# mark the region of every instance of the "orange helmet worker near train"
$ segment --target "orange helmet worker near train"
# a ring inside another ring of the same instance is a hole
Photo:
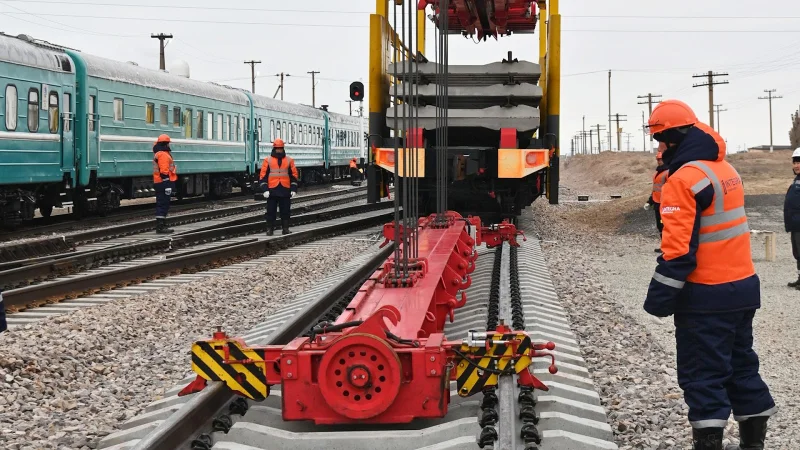
[[[278,205],[280,207],[282,234],[289,234],[290,206],[291,200],[296,194],[298,183],[298,172],[294,160],[286,155],[283,139],[274,139],[271,155],[263,160],[259,178],[267,203],[266,211],[267,235],[273,236]]]
[[[153,177],[154,187],[156,191],[156,232],[161,234],[168,233],[173,233],[172,229],[167,228],[166,219],[170,204],[170,198],[176,188],[177,176],[176,167],[171,152],[170,143],[171,141],[169,135],[163,134],[158,137],[153,149],[154,156],[153,161]]]
[[[652,192],[647,202],[644,206],[645,210],[653,208],[655,213],[656,223],[660,236],[663,230],[663,225],[660,213],[661,195],[663,187],[666,182],[668,174],[667,166],[663,162],[662,155],[667,146],[663,143],[659,143],[656,156],[657,166],[653,179]],[[660,254],[661,249],[657,248],[655,251]]]
[[[742,181],[736,170],[725,159],[727,146],[721,136],[708,126],[700,122],[689,106],[677,100],[660,102],[649,119],[649,130],[655,139],[667,146],[661,155],[669,173],[661,194],[661,215],[663,223],[662,251],[649,287],[644,307],[647,312],[658,317],[675,316],[678,380],[689,408],[688,418],[693,430],[694,450],[721,450],[724,430],[731,412],[739,423],[740,443],[726,449],[764,449],[768,419],[777,409],[768,387],[759,375],[759,360],[752,347],[753,337],[752,325],[755,312],[760,306],[760,282],[752,262],[749,231],[744,205],[745,198]]]

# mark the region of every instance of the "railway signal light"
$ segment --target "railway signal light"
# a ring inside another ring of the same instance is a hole
[[[364,95],[364,84],[358,81],[356,81],[350,84],[350,96],[351,100],[356,101],[363,101]]]

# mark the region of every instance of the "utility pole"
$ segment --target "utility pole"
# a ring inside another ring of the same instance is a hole
[[[648,95],[640,96],[636,96],[641,99],[647,98],[647,101],[642,102],[638,102],[638,104],[648,104],[648,111],[649,115],[648,117],[652,115],[653,107],[653,99],[663,97],[660,95],[655,95],[651,93],[646,94]],[[653,152],[653,138],[654,137],[650,136],[650,151]],[[655,104],[660,103],[660,101],[656,101]]]
[[[165,39],[172,39],[174,35],[170,34],[158,33],[160,34],[151,34],[151,38],[155,39],[159,39],[160,45],[160,70],[165,70]]]
[[[251,92],[255,94],[255,70],[254,68],[255,64],[259,64],[262,62],[260,61],[250,60],[252,61],[245,61],[244,64],[249,64],[251,67]]]
[[[630,132],[626,132],[625,134],[626,136],[627,148],[627,152],[630,152],[630,138],[632,134]]]
[[[693,78],[707,78],[706,83],[694,84],[693,87],[701,87],[708,86],[709,90],[709,109],[710,125],[713,130],[714,128],[714,109],[713,88],[715,85],[728,84],[730,83],[726,80],[722,81],[714,81],[714,77],[727,76],[729,75],[726,73],[715,73],[712,71],[708,71],[707,74],[697,75],[693,75]]]
[[[612,147],[611,130],[611,70],[609,70],[608,75],[608,111],[609,119],[608,126],[608,135],[609,151],[613,151]]]
[[[345,102],[349,103],[350,116],[352,116],[352,106],[353,100],[348,100]]]
[[[315,107],[315,85],[316,87],[315,79],[315,75],[321,72],[317,71],[309,71],[311,72],[306,72],[310,74],[311,74],[312,80],[312,107]]]
[[[286,74],[283,72],[280,73],[275,75],[276,77],[280,77],[280,84],[273,97],[274,98],[277,96],[278,92],[279,90],[281,94],[281,100],[284,100],[284,78],[287,77],[291,76],[290,74]]]
[[[648,153],[648,149],[646,147],[646,137],[648,133],[647,130],[647,122],[645,118],[645,114],[643,110],[642,113],[642,122],[643,144],[643,151]],[[651,152],[653,151],[652,146],[652,141],[651,144],[649,151]]]
[[[601,143],[602,141],[600,132],[606,126],[599,124],[597,124],[593,127],[595,127],[597,131],[598,141],[598,154],[602,153],[601,152]]]
[[[588,146],[589,153],[590,155],[593,151],[593,137],[594,131],[593,131],[590,126],[589,133],[589,148]]]
[[[774,149],[773,146],[773,131],[772,108],[772,99],[779,99],[783,96],[773,96],[772,94],[777,90],[772,89],[770,90],[764,90],[765,93],[768,93],[768,97],[759,97],[759,99],[769,99],[769,107],[770,129],[770,153],[772,153]]]
[[[615,117],[616,118],[617,142],[617,147],[618,151],[621,151],[621,130],[618,124],[622,121],[627,121],[626,117],[628,117],[626,115],[622,115],[618,113],[617,114],[610,116],[609,117],[609,121],[610,120]]]
[[[583,120],[582,131],[583,134],[582,139],[582,150],[585,155],[586,152],[586,144],[585,133],[586,135],[585,126],[585,114],[582,119]]]
[[[726,109],[721,109],[719,108],[723,105],[719,104],[716,104],[718,105],[714,105],[716,109],[716,123],[717,127],[716,130],[719,134],[720,132],[720,127],[721,129],[720,120],[720,112],[724,112],[728,110]]]

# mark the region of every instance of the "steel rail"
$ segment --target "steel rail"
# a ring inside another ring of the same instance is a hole
[[[79,295],[89,291],[94,291],[109,287],[178,272],[195,267],[206,267],[220,261],[245,257],[253,258],[273,253],[283,248],[304,242],[316,240],[356,229],[385,223],[388,218],[387,214],[378,214],[369,217],[357,218],[351,221],[335,224],[326,225],[313,229],[275,237],[267,240],[230,245],[174,257],[136,266],[105,271],[100,273],[29,286],[3,292],[3,296],[6,308],[24,308],[29,304],[44,303],[50,300],[61,300],[71,295]],[[220,235],[229,236],[263,228],[264,223],[255,223],[211,230]],[[336,217],[338,212],[323,212],[306,215],[304,220],[315,221]],[[358,207],[357,212],[366,212],[389,207],[389,203],[377,204]],[[356,213],[355,208],[347,212],[340,212],[339,217]],[[209,238],[201,233],[185,239]]]
[[[25,258],[40,257],[59,251],[65,251],[73,248],[77,245],[145,232],[155,229],[155,223],[151,220],[143,220],[126,224],[113,225],[108,227],[76,233],[69,236],[60,236],[5,246],[0,246],[0,262],[3,262],[6,269]],[[174,226],[225,217],[233,215],[259,211],[265,207],[263,202],[249,205],[242,205],[169,217],[167,219],[168,226]],[[330,197],[345,196],[349,194],[355,194],[367,188],[361,187],[338,192],[325,192],[295,197],[296,202],[317,200]]]
[[[161,236],[127,244],[123,244],[86,252],[74,252],[20,261],[5,264],[13,267],[0,271],[0,290],[7,290],[21,287],[58,276],[64,276],[90,268],[95,268],[103,265],[155,253],[165,252],[201,243],[259,231],[264,225],[262,216],[253,216],[234,220],[221,224],[217,224],[168,236]],[[292,218],[292,225],[300,225],[327,219],[328,215],[302,214],[352,201],[350,197],[328,202],[296,208],[294,212],[302,213]],[[343,208],[342,215],[362,211],[358,206]],[[240,230],[233,226],[257,223],[261,221],[261,227],[247,227]]]
[[[132,450],[172,450],[185,447],[191,440],[204,431],[211,431],[210,423],[229,403],[237,398],[223,382],[212,382],[202,391],[193,395],[189,401],[134,446]],[[387,246],[378,252],[358,269],[350,274],[284,323],[263,342],[264,345],[276,345],[287,344],[293,339],[303,334],[321,318],[327,311],[356,286],[372,274],[394,251],[393,244]]]

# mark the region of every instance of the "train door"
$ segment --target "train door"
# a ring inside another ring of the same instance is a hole
[[[70,188],[75,186],[75,163],[74,122],[75,100],[74,86],[64,85],[63,88],[61,112],[61,137],[62,173],[70,174],[71,184]]]
[[[325,169],[330,169],[331,145],[329,129],[330,124],[329,121],[329,117],[327,114],[323,114],[324,120],[324,126],[322,139],[323,155],[324,159]]]
[[[98,91],[96,87],[88,87],[89,99],[87,103],[87,121],[88,131],[86,163],[85,166],[90,171],[98,169],[100,160],[99,153],[100,129],[100,115],[98,105]]]

